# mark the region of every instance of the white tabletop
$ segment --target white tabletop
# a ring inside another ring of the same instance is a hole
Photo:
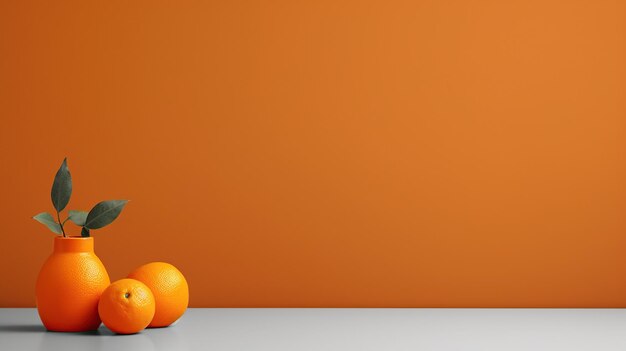
[[[146,330],[138,334],[126,336],[114,335],[103,326],[97,332],[83,333],[62,333],[46,332],[40,322],[35,309],[0,309],[0,349],[9,350],[205,350],[405,350],[626,350],[626,310],[620,309],[191,309],[174,325],[168,328]]]

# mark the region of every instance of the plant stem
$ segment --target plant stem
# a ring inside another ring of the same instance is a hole
[[[63,223],[60,219],[60,215],[58,211],[57,212],[57,216],[58,222],[60,226],[62,231],[63,237],[67,237],[65,232],[64,229]]]

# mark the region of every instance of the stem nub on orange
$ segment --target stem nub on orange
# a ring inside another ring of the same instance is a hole
[[[152,262],[139,267],[129,274],[128,278],[136,279],[146,284],[151,290],[154,295],[156,304],[156,309],[153,320],[150,322],[149,327],[165,327],[170,325],[182,316],[187,308],[189,300],[189,291],[187,282],[185,278],[177,268],[170,264],[162,262]]]
[[[133,279],[121,279],[109,285],[102,294],[98,306],[98,310],[100,317],[105,325],[112,331],[119,334],[134,334],[146,328],[153,318],[155,311],[155,301],[154,296],[149,288],[141,282]]]

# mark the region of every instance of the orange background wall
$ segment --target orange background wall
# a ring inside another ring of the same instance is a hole
[[[132,200],[117,222],[95,233],[96,251],[116,280],[140,264],[156,260],[172,262],[186,274],[191,287],[191,306],[626,306],[626,1],[59,1],[0,1],[0,188],[0,306],[33,306],[36,274],[52,247],[52,234],[29,217],[52,207],[49,194],[53,177],[64,155],[68,157],[76,188],[69,208],[86,210],[101,199],[124,198]]]

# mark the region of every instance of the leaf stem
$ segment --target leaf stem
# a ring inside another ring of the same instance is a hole
[[[63,237],[67,237],[66,232],[65,234],[63,223],[65,223],[60,220],[60,216],[59,211],[56,211],[57,215],[58,222],[60,226],[62,231]]]

